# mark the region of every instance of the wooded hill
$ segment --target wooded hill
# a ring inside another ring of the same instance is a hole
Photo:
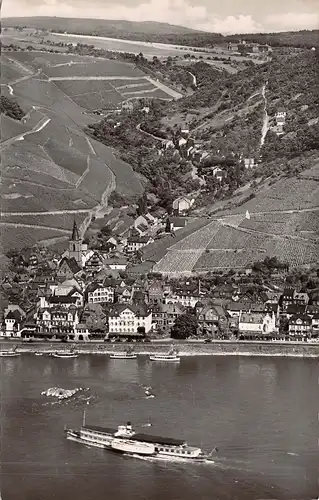
[[[224,36],[218,33],[210,33],[179,26],[149,21],[143,22],[137,22],[118,20],[85,19],[50,17],[34,17],[18,18],[12,17],[2,19],[2,27],[31,28],[64,33],[65,32],[77,34],[101,36],[159,43],[169,43],[181,45],[201,47],[208,47],[222,43],[237,42],[244,40],[251,43],[268,44],[274,47],[298,47],[309,48],[319,46],[319,30],[306,30],[274,33],[240,34]]]

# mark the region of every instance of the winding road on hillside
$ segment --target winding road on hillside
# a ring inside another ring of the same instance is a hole
[[[263,85],[262,90],[262,96],[264,100],[264,115],[262,128],[261,135],[260,148],[264,145],[265,139],[269,129],[269,116],[267,110],[267,101],[266,92],[268,81]]]

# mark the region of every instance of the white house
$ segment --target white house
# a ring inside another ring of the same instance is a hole
[[[167,140],[163,142],[163,143],[165,147],[165,149],[174,148],[175,148],[174,142],[171,140]]]
[[[187,144],[187,140],[186,139],[182,137],[183,138],[180,138],[178,142],[179,146],[180,147],[185,146]]]
[[[103,263],[104,265],[113,270],[125,270],[128,264],[127,260],[123,258],[119,258],[113,257],[115,258],[109,258],[104,260]]]
[[[286,119],[287,113],[284,108],[279,108],[277,111],[275,116],[277,124],[281,123],[284,124]]]
[[[113,303],[114,301],[114,294],[115,290],[114,286],[105,284],[93,283],[95,284],[90,285],[87,290],[88,303]]]
[[[147,334],[152,329],[152,312],[148,311],[146,307],[133,305],[119,304],[110,312],[108,320],[109,335],[122,334],[134,335],[139,333],[139,329]]]
[[[5,325],[5,329],[3,333],[3,336],[8,337],[19,337],[22,335],[18,332],[20,331],[20,326],[22,318],[21,313],[17,310],[13,310],[15,311],[10,310],[7,314],[4,321]]]
[[[252,313],[243,313],[240,315],[238,328],[240,333],[250,333],[254,334],[256,333],[265,334],[269,334],[276,331],[276,319],[274,314]]]
[[[212,170],[213,175],[217,180],[222,181],[224,177],[224,171],[219,167],[214,167]]]
[[[201,298],[199,295],[195,294],[188,294],[184,293],[178,294],[173,294],[164,298],[164,303],[167,304],[173,304],[177,303],[181,304],[185,307],[192,308],[194,308],[197,303]]]
[[[194,198],[190,198],[183,196],[174,200],[172,207],[174,208],[172,209],[176,211],[180,214],[181,214],[188,211],[193,205],[195,201],[195,199]]]
[[[126,248],[127,252],[131,253],[135,252],[139,250],[145,246],[153,242],[154,241],[151,237],[147,236],[130,236],[127,240],[127,244]]]
[[[256,165],[255,159],[253,158],[244,158],[244,163],[245,169],[250,169],[255,167]]]

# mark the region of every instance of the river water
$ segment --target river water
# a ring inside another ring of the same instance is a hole
[[[317,359],[256,358],[225,356],[187,357],[178,365],[152,363],[142,356],[137,360],[112,360],[102,355],[83,355],[73,359],[61,359],[25,354],[15,358],[0,358],[1,432],[1,468],[0,485],[3,500],[71,500],[105,500],[109,498],[119,500],[188,500],[313,499],[318,497],[318,363]],[[87,423],[112,426],[131,420],[134,426],[145,432],[181,438],[208,451],[218,446],[214,464],[172,464],[131,458],[84,446],[64,439],[64,425],[76,427],[80,425],[84,408],[87,415]],[[88,390],[77,393],[71,400],[58,402],[41,395],[42,391],[55,386],[70,389],[82,387]],[[151,386],[156,398],[146,400],[143,385]],[[151,423],[152,427],[144,429],[142,425]]]

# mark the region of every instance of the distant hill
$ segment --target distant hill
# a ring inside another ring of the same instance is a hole
[[[10,27],[29,28],[59,32],[65,32],[86,35],[92,35],[119,38],[157,43],[169,43],[190,46],[204,47],[226,42],[238,42],[244,40],[251,43],[268,44],[274,47],[286,46],[311,48],[319,46],[319,30],[307,30],[273,33],[239,34],[223,36],[222,34],[195,30],[190,28],[163,23],[150,21],[138,22],[118,20],[85,19],[50,17],[12,17],[2,19],[3,28]]]
[[[75,18],[43,17],[25,17],[19,18],[12,17],[10,18],[3,18],[2,23],[3,27],[24,27],[38,29],[43,29],[53,31],[83,34],[93,34],[103,36],[134,34],[151,35],[181,35],[199,33],[203,32],[185,27],[150,21],[137,22],[122,20],[81,19]]]
[[[232,42],[237,42],[244,40],[251,43],[268,44],[274,47],[279,46],[302,47],[306,48],[317,47],[319,46],[319,30],[303,30],[299,31],[295,31],[272,33],[238,34],[225,37],[226,40]]]

